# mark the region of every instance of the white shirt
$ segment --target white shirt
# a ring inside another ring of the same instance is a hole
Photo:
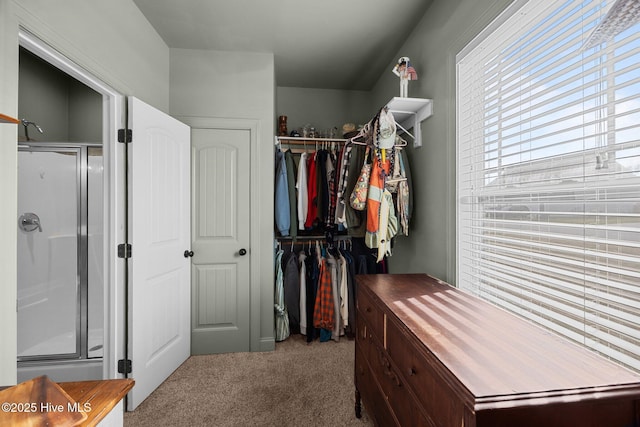
[[[296,187],[298,191],[297,210],[298,208],[298,230],[304,230],[304,225],[307,215],[308,207],[307,164],[308,153],[302,152],[300,157]]]

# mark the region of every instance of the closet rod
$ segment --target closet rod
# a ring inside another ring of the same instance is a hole
[[[322,247],[326,246],[331,247],[343,245],[341,246],[346,247],[348,244],[350,248],[352,244],[351,239],[343,239],[335,240],[332,242],[328,242],[323,240],[305,239],[300,240],[280,241],[277,243],[277,247],[280,248],[303,246],[311,246],[319,243]]]
[[[294,246],[301,245],[309,245],[317,243],[326,244],[326,242],[319,240],[306,239],[303,239],[294,241],[293,240],[285,242],[284,241],[280,242],[279,243],[284,246],[290,245]]]
[[[326,240],[328,236],[324,235],[302,235],[294,238],[290,236],[281,237],[276,237],[276,240],[282,241],[286,241],[313,240]],[[349,240],[353,237],[349,235],[332,235],[333,240]]]
[[[344,143],[348,141],[348,139],[330,138],[316,138],[294,137],[276,137],[276,141],[275,144],[282,143],[290,145],[303,145],[308,143],[311,144],[322,142],[335,142]]]

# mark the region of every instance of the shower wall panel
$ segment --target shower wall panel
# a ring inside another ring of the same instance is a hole
[[[39,227],[29,227],[30,231],[25,231],[18,220],[18,357],[48,354],[76,354],[76,334],[78,313],[78,213],[79,209],[78,160],[79,150],[63,151],[20,151],[18,175],[18,215],[33,213],[39,218]]]

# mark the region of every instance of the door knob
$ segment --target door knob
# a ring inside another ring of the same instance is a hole
[[[242,256],[246,255],[247,251],[247,250],[243,248],[239,250],[239,255]]]
[[[184,253],[184,257],[187,258],[192,257],[194,256],[194,252],[190,250],[185,250]]]

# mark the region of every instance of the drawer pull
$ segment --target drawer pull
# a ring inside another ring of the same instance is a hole
[[[415,369],[412,367],[408,369],[408,375],[410,376],[414,376],[416,373]]]
[[[382,364],[384,374],[398,387],[402,386],[400,380],[394,372],[390,362],[385,356],[380,349],[378,349],[380,360],[381,366]]]
[[[386,371],[385,372],[386,376],[390,378],[390,379],[397,387],[401,387],[401,383],[399,378],[395,373],[390,370]]]
[[[368,313],[371,313],[372,312],[372,308],[370,307],[366,307],[365,311]]]

